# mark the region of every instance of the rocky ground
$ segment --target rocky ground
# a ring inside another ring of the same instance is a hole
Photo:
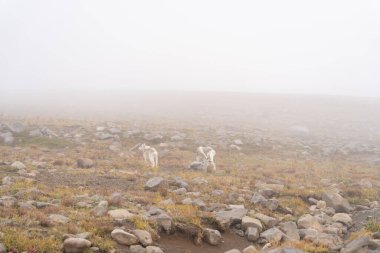
[[[225,252],[231,253],[272,252],[294,253],[303,252],[380,252],[379,158],[379,149],[372,143],[353,143],[344,139],[339,142],[326,138],[308,140],[309,128],[302,126],[292,126],[287,136],[274,136],[262,129],[229,129],[216,127],[145,124],[136,125],[125,122],[102,122],[59,120],[17,121],[4,119],[0,127],[0,252],[113,252],[154,253]],[[211,145],[216,149],[217,172],[209,173],[188,169],[195,156],[195,149],[201,145]],[[159,154],[159,169],[148,168],[139,153],[130,151],[137,143],[145,143],[156,148]]]

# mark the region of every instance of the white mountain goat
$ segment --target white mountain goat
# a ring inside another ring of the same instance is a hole
[[[146,163],[147,163],[153,168],[158,167],[158,154],[155,148],[145,145],[145,143],[143,144],[141,144],[138,149],[143,152],[143,157]]]
[[[196,161],[202,164],[203,170],[207,171],[210,164],[212,167],[211,171],[216,171],[216,166],[214,160],[215,154],[216,156],[216,151],[212,148],[208,146],[207,147],[203,147],[201,146],[197,148],[197,152]]]

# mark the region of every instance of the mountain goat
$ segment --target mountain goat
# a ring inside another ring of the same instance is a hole
[[[155,148],[145,145],[145,143],[143,144],[141,144],[138,149],[139,150],[143,152],[143,157],[145,162],[149,164],[152,168],[158,167],[158,154]]]

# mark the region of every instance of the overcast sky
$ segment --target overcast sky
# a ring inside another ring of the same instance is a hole
[[[169,1],[151,0],[128,1],[30,0],[0,0],[0,90],[7,90],[79,88],[88,89],[176,89],[289,93],[308,93],[371,96],[380,96],[380,0],[355,1],[351,0],[247,1],[196,0],[188,1],[173,0]]]

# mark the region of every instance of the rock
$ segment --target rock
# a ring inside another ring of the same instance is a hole
[[[267,200],[264,196],[258,193],[256,193],[252,196],[251,200],[251,203],[256,204],[265,204]]]
[[[79,238],[69,238],[64,241],[62,246],[65,253],[81,253],[90,248],[91,244],[91,242],[85,239]]]
[[[175,204],[173,200],[170,198],[159,202],[160,205],[174,205]]]
[[[318,233],[313,239],[312,241],[314,245],[319,245],[324,246],[330,249],[331,250],[335,248],[341,244],[342,242],[339,236],[338,235],[323,233]]]
[[[327,206],[325,201],[320,200],[320,202],[319,200],[316,204],[316,208],[321,209],[325,209],[326,207]]]
[[[149,246],[147,247],[146,248],[146,253],[164,253],[161,248],[160,248],[156,246]]]
[[[155,142],[160,141],[163,137],[162,135],[158,134],[150,133],[146,133],[143,138],[148,141]]]
[[[259,253],[259,251],[252,245],[249,246],[244,249],[243,249],[242,253]]]
[[[162,186],[167,182],[161,177],[155,177],[148,180],[145,185],[145,190],[153,191],[157,190],[160,186]]]
[[[51,214],[48,216],[48,220],[53,223],[65,224],[69,222],[71,220],[67,217],[59,214]]]
[[[92,214],[96,216],[96,217],[100,217],[105,215],[106,214],[108,209],[106,208],[108,207],[100,206],[99,205],[95,207],[91,210]]]
[[[192,204],[195,206],[199,207],[200,210],[204,211],[206,207],[206,205],[203,200],[199,199],[195,199]]]
[[[210,193],[212,197],[213,196],[220,196],[224,195],[224,191],[222,190],[214,190]]]
[[[138,244],[139,241],[137,237],[136,236],[121,229],[114,229],[111,233],[111,237],[118,243],[122,245],[127,245],[127,246],[131,245]]]
[[[303,229],[307,229],[311,228],[316,230],[318,231],[322,231],[322,227],[317,218],[309,214],[305,214],[298,219],[297,224],[299,228]]]
[[[17,168],[15,169],[22,170],[22,169],[25,170],[26,168],[26,167],[23,163],[19,161],[16,161],[12,163],[11,166],[13,168]]]
[[[77,167],[80,168],[90,168],[94,166],[94,162],[90,159],[86,158],[81,158],[77,160]]]
[[[258,227],[248,227],[246,230],[245,234],[247,238],[247,240],[253,242],[257,240],[260,236],[260,232]]]
[[[215,245],[213,246],[219,245],[222,241],[222,237],[219,231],[217,230],[207,228],[203,230],[204,237],[205,241],[211,245]]]
[[[199,161],[195,161],[193,162],[189,165],[189,169],[196,170],[201,170],[206,171],[208,166],[208,164],[207,163],[197,162]]]
[[[18,122],[14,123],[12,123],[8,125],[8,128],[14,133],[20,133],[24,131],[25,129],[24,125]]]
[[[366,236],[362,237],[360,237],[348,243],[341,249],[341,253],[361,253],[368,252],[368,246],[370,242],[370,238]]]
[[[182,204],[187,205],[191,205],[193,202],[194,201],[190,198],[186,198],[182,200]]]
[[[259,232],[261,232],[263,228],[262,224],[261,224],[260,220],[247,216],[244,216],[242,219],[242,226],[244,230],[250,227],[254,227],[258,228]]]
[[[187,192],[186,188],[180,188],[175,190],[172,192],[178,195],[183,195],[187,193]]]
[[[241,251],[237,249],[233,249],[229,250],[224,252],[225,253],[241,253]]]
[[[167,233],[169,234],[171,232],[172,228],[172,218],[167,214],[163,211],[149,217],[152,220],[156,221],[159,226]]]
[[[300,240],[300,236],[298,230],[297,225],[295,222],[289,221],[288,222],[284,222],[280,224],[280,230],[285,234],[287,239],[298,241]]]
[[[114,136],[111,134],[102,132],[98,132],[94,135],[96,136],[98,140],[103,140],[112,139]]]
[[[15,198],[11,196],[4,196],[0,198],[0,206],[8,207],[12,207],[15,206],[17,202],[16,198]]]
[[[262,222],[266,228],[270,228],[274,227],[277,223],[278,222],[277,219],[274,218],[260,213],[257,213],[253,215]]]
[[[31,130],[29,133],[29,136],[32,137],[39,137],[43,136],[43,135],[40,129],[33,129],[35,130]]]
[[[153,242],[151,235],[148,231],[144,230],[143,230],[135,229],[137,230],[132,230],[132,234],[134,234],[138,239],[140,243],[144,246],[148,246],[152,244]]]
[[[332,217],[333,221],[342,223],[347,226],[351,226],[352,224],[352,219],[348,214],[344,213],[337,213]]]
[[[14,142],[14,137],[12,133],[11,132],[1,133],[0,131],[0,136],[3,140],[3,142],[7,145],[12,145]]]
[[[268,242],[272,244],[275,243],[279,243],[282,239],[284,235],[284,233],[278,229],[276,228],[271,228],[261,233],[260,237],[263,238]]]
[[[129,248],[129,252],[132,253],[146,253],[146,249],[140,245],[131,245]]]
[[[130,219],[134,217],[134,214],[131,214],[128,210],[124,209],[114,209],[116,210],[112,210],[108,211],[108,215],[112,217],[113,219],[120,220],[126,220]]]
[[[112,194],[108,199],[108,203],[111,205],[116,206],[120,206],[122,204],[123,200],[123,195],[120,193],[116,192]]]
[[[232,225],[239,223],[241,223],[243,217],[247,214],[248,210],[244,208],[235,208],[237,209],[228,210],[218,211],[215,216],[216,221],[219,227],[222,231],[226,231]]]
[[[300,250],[301,249],[291,248],[283,248],[282,251],[282,253],[304,253],[304,251]]]
[[[336,212],[340,212],[347,213],[352,209],[348,201],[339,194],[338,193],[330,192],[324,192],[322,195],[322,200],[326,202],[327,207],[333,207]]]

